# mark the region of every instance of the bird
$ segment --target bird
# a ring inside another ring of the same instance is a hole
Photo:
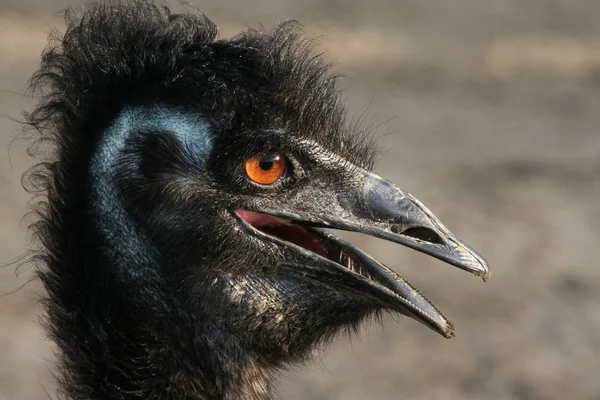
[[[38,264],[36,271],[45,288],[45,324],[49,337],[57,344],[57,378],[60,396],[69,399],[271,399],[275,375],[287,366],[308,360],[316,347],[330,342],[339,332],[355,329],[367,318],[386,311],[408,316],[448,338],[454,336],[454,326],[423,294],[395,272],[338,235],[336,231],[352,231],[400,244],[427,254],[487,280],[490,271],[484,259],[452,233],[415,197],[372,171],[376,152],[371,135],[348,122],[340,86],[330,63],[316,53],[298,21],[287,20],[268,32],[249,29],[229,39],[219,39],[216,24],[198,10],[176,12],[147,0],[111,0],[89,4],[81,10],[66,10],[66,33],[53,35],[30,82],[39,103],[25,117],[26,128],[38,135],[38,142],[53,148],[51,159],[41,161],[24,175],[25,186],[33,193],[37,218],[31,227],[40,247],[30,250]]]

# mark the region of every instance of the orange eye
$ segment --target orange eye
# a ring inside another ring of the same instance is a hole
[[[284,158],[276,154],[275,155],[261,156],[256,156],[246,160],[244,167],[245,172],[249,179],[256,183],[263,185],[269,185],[274,183],[285,173],[286,162]]]

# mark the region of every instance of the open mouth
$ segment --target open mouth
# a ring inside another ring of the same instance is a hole
[[[315,229],[306,224],[301,225],[297,223],[267,214],[244,210],[237,210],[236,214],[254,228],[261,232],[285,242],[291,243],[336,263],[346,268],[352,272],[363,277],[386,286],[383,282],[378,282],[372,275],[367,268],[362,267],[362,265],[343,249],[337,241],[335,236],[328,232]]]
[[[364,281],[391,302],[396,310],[423,323],[448,338],[454,336],[454,328],[451,322],[426,298],[416,289],[394,272],[358,248],[336,236],[330,232],[307,223],[288,220],[264,213],[238,209],[235,213],[239,219],[243,221],[246,227],[266,235],[272,240],[280,241],[284,244],[298,246],[300,251],[307,251],[345,268],[357,278]],[[426,240],[430,237],[415,237],[415,240]],[[430,232],[419,232],[425,236],[431,236]]]
[[[262,232],[268,235],[276,237],[284,241],[294,244],[328,259],[329,255],[322,242],[318,236],[314,232],[310,231],[305,227],[297,224],[294,224],[290,221],[267,214],[244,210],[237,210],[236,214],[253,227]]]

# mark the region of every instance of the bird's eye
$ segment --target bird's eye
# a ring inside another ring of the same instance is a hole
[[[245,161],[244,168],[245,172],[248,178],[255,183],[262,185],[270,185],[278,181],[278,179],[282,177],[286,169],[286,162],[285,158],[277,154],[272,155],[262,156],[254,156]]]

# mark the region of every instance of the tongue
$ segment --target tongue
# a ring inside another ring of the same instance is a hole
[[[306,249],[321,256],[327,257],[327,253],[321,244],[318,237],[300,226],[284,223],[269,215],[245,210],[237,210],[236,213],[243,219],[254,227],[269,235],[274,236],[285,241],[290,242]]]
[[[273,217],[269,215],[245,210],[237,210],[236,212],[240,217],[253,226],[257,228],[268,227],[273,227],[282,226],[286,224],[284,224]]]

